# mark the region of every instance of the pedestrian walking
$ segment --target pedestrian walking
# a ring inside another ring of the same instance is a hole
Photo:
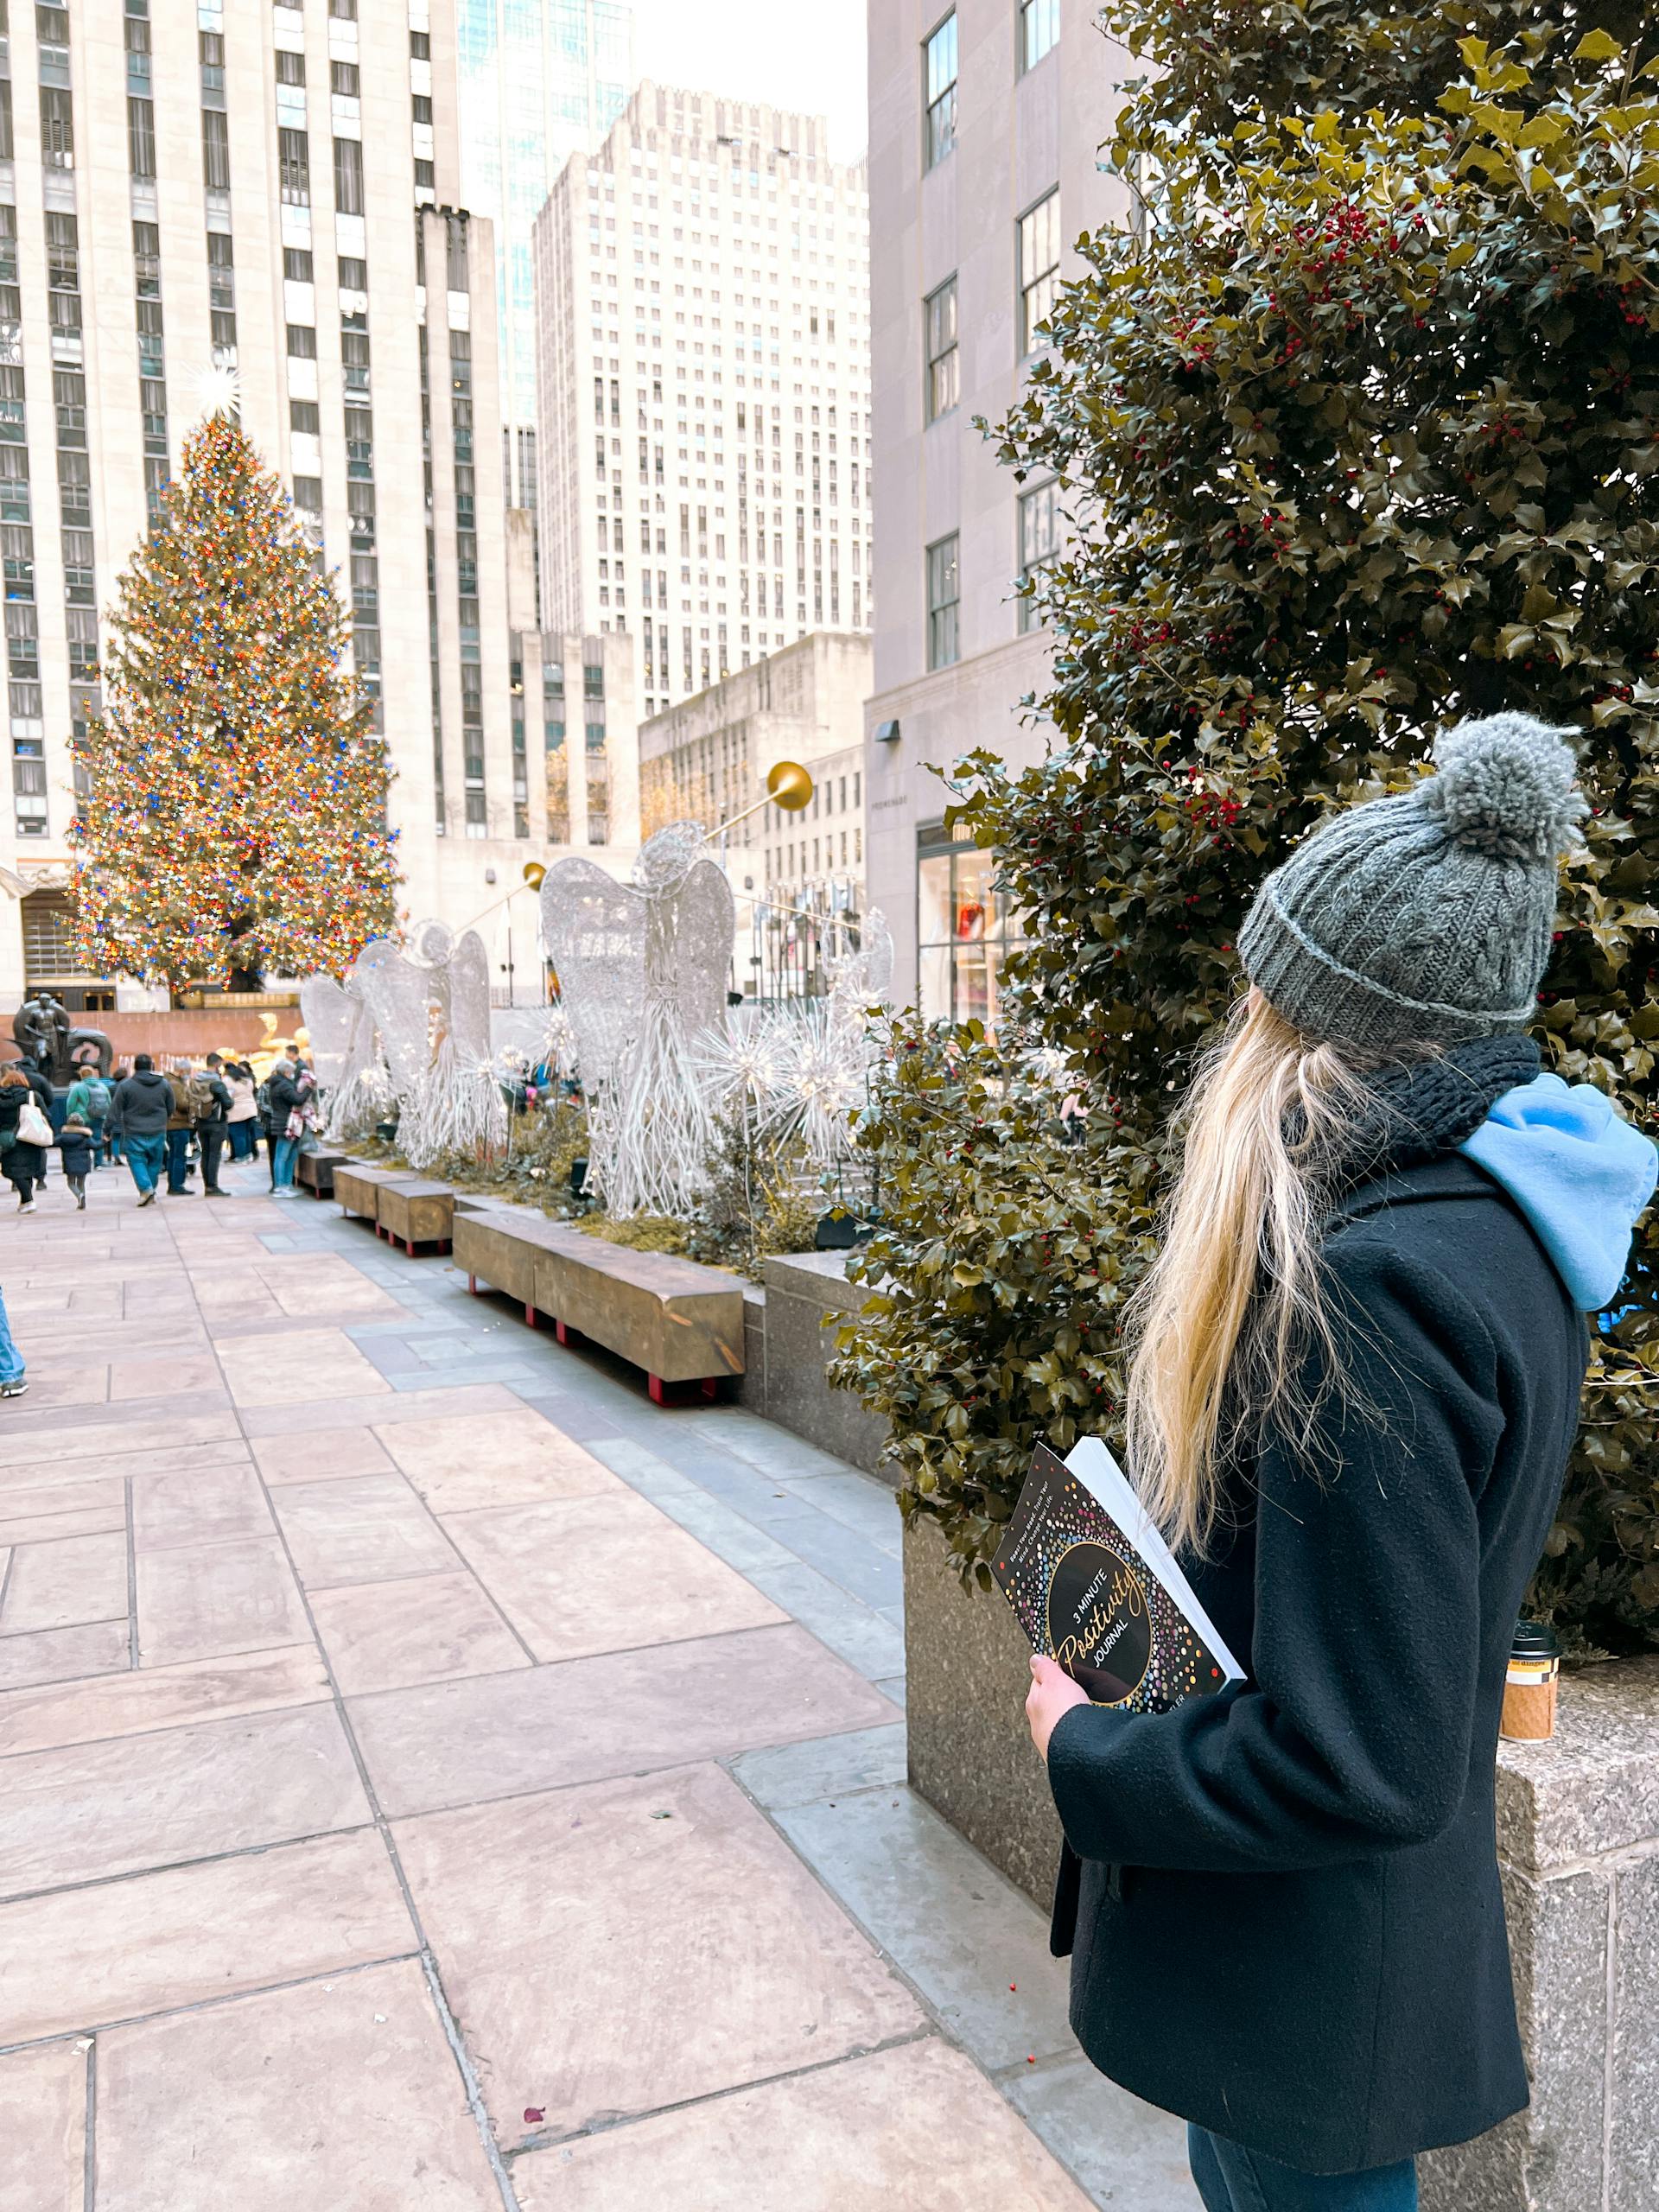
[[[174,1094],[167,1078],[156,1071],[150,1054],[135,1054],[132,1074],[117,1085],[111,1105],[111,1125],[119,1140],[143,1206],[154,1204],[166,1148],[168,1126],[175,1108]]]
[[[105,1149],[106,1163],[111,1165],[122,1155],[121,1138],[115,1125],[112,1109],[114,1093],[133,1071],[127,1064],[118,1064],[114,1067],[109,1082],[111,1107],[106,1109],[105,1125]]]
[[[92,1147],[92,1164],[95,1168],[102,1166],[105,1141],[105,1130],[112,1087],[98,1071],[95,1065],[82,1065],[68,1090],[64,1103],[65,1125],[75,1119],[84,1122],[91,1133]]]
[[[35,1103],[47,1123],[48,1133],[41,1141],[41,1154],[37,1179],[39,1187],[45,1188],[51,1146],[54,1142],[62,1109],[49,1075],[34,1061],[26,1059],[19,1064],[35,1096]]]
[[[266,1081],[267,1100],[265,1127],[271,1162],[271,1187],[274,1197],[297,1197],[293,1185],[301,1129],[300,1067],[292,1047],[288,1047],[271,1069]]]
[[[259,1130],[256,1085],[251,1068],[245,1063],[228,1062],[224,1071],[231,1099],[226,1119],[233,1162],[255,1156]]]
[[[41,1106],[25,1065],[13,1063],[0,1070],[0,1171],[18,1192],[18,1212],[28,1215],[35,1210],[35,1191],[45,1179],[46,1149],[53,1141],[50,1123]]]
[[[1542,1073],[1527,1025],[1551,948],[1559,856],[1583,811],[1563,735],[1521,714],[1500,714],[1441,737],[1437,775],[1332,818],[1262,884],[1238,938],[1249,990],[1187,1102],[1183,1167],[1165,1210],[1162,1249],[1136,1299],[1125,1414],[1131,1472],[1248,1678],[1158,1714],[1093,1706],[1051,1660],[1034,1659],[1027,1713],[1065,1830],[1052,1948],[1072,1957],[1071,2024],[1101,2071],[1189,2121],[1192,2167],[1209,2212],[1408,2212],[1417,2204],[1414,2154],[1484,2133],[1528,2103],[1495,1847],[1495,1752],[1516,1613],[1550,1529],[1578,1421],[1588,1313],[1614,1300],[1656,1177],[1656,1151],[1601,1091]]]
[[[67,1187],[75,1199],[78,1210],[86,1211],[86,1178],[92,1170],[96,1158],[91,1126],[71,1113],[67,1113],[56,1141]]]
[[[191,1144],[195,1125],[199,1096],[195,1077],[188,1064],[183,1068],[169,1071],[165,1078],[171,1094],[171,1109],[165,1129],[166,1187],[168,1197],[189,1195],[188,1180],[191,1166]]]
[[[26,1392],[28,1386],[25,1377],[25,1363],[15,1343],[3,1294],[0,1294],[0,1399],[19,1397]]]
[[[204,1195],[215,1198],[226,1195],[219,1185],[219,1165],[228,1128],[228,1117],[232,1102],[230,1090],[224,1078],[222,1056],[211,1052],[207,1058],[205,1071],[194,1085],[196,1112],[195,1128],[202,1169]]]

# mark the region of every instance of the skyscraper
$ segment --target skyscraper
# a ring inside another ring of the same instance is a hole
[[[0,77],[0,544],[3,552],[10,801],[0,820],[0,1017],[24,981],[62,987],[72,1006],[108,1004],[117,979],[77,975],[68,952],[72,728],[99,711],[99,621],[133,544],[151,524],[197,410],[196,379],[213,363],[238,368],[244,425],[281,478],[352,612],[356,666],[375,694],[397,775],[391,798],[410,909],[464,921],[490,904],[547,828],[544,770],[519,718],[524,663],[583,666],[582,648],[545,650],[521,603],[511,637],[495,331],[495,255],[490,226],[464,211],[458,155],[454,0],[106,1],[73,10],[43,0],[10,10],[9,78]]]
[[[536,225],[542,619],[554,630],[626,632],[633,639],[635,698],[646,716],[814,629],[863,630],[869,622],[868,230],[864,168],[830,161],[824,118],[644,82],[597,149],[569,161]]]
[[[534,221],[569,156],[588,149],[624,109],[632,81],[632,16],[624,0],[457,0],[461,189],[467,209],[496,225],[501,410],[507,435],[508,504],[533,509],[535,502],[535,310],[532,240]]]
[[[976,423],[1005,416],[1023,391],[1058,283],[1081,266],[1070,242],[1128,211],[1125,188],[1098,156],[1110,130],[1126,56],[1103,36],[1090,8],[1059,0],[871,0],[868,8],[877,594],[873,697],[867,709],[868,895],[894,930],[896,1001],[918,1002],[925,1017],[995,1019],[1003,959],[1020,923],[995,884],[995,856],[976,849],[966,824],[946,830],[938,767],[983,747],[1014,762],[1039,757],[1042,741],[1020,702],[1046,687],[1050,642],[1018,580],[1054,556],[1063,521],[1053,478],[1017,480]]]

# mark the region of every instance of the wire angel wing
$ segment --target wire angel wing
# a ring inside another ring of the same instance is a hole
[[[467,931],[455,944],[448,960],[450,1033],[462,1065],[470,1067],[489,1061],[491,1055],[490,974],[487,954],[481,936],[475,931]]]
[[[386,940],[375,940],[363,949],[347,981],[358,988],[378,1030],[397,1097],[404,1101],[415,1096],[424,1082],[431,1060],[430,975],[410,965],[396,945]]]
[[[665,1005],[681,1034],[687,1039],[724,1027],[735,927],[734,899],[728,879],[715,861],[705,857],[696,860],[677,887],[656,896],[648,951],[647,995],[652,1005]]]
[[[573,855],[551,866],[543,880],[541,901],[543,939],[558,980],[562,1005],[569,1019],[582,1084],[590,1092],[616,1077],[642,1025],[645,1007],[645,901],[638,891],[620,883],[593,862]]]
[[[302,983],[299,995],[302,1015],[308,1037],[318,1084],[325,1092],[331,1091],[345,1078],[351,1058],[359,1014],[359,1004],[331,976],[315,976]]]

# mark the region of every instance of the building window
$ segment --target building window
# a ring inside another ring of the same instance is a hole
[[[360,143],[353,139],[335,138],[334,143],[334,177],[336,213],[347,215],[362,215],[364,211],[363,168]]]
[[[931,169],[955,148],[957,130],[957,26],[954,10],[924,43],[926,113],[925,139],[925,168]]]
[[[1046,321],[1053,308],[1060,254],[1058,191],[1057,187],[1018,221],[1020,353],[1023,357],[1038,349],[1038,327]]]
[[[154,180],[156,175],[153,102],[148,99],[129,98],[127,104],[129,129],[130,168],[132,177],[142,180]]]
[[[204,109],[201,115],[204,184],[208,190],[227,191],[231,183],[227,117],[222,110]]]
[[[1020,0],[1019,13],[1019,67],[1021,73],[1030,69],[1054,47],[1059,35],[1059,0]]]
[[[1058,480],[1052,480],[1022,494],[1019,500],[1019,553],[1020,580],[1023,583],[1058,558]],[[1041,627],[1041,613],[1032,596],[1022,595],[1019,601],[1019,627],[1023,633]]]
[[[1005,893],[995,887],[998,857],[968,842],[950,840],[938,823],[918,830],[918,997],[924,1020],[962,1022],[976,1019],[994,1032],[999,1017],[1007,957],[1020,944],[1022,932]]]
[[[281,128],[278,132],[279,168],[281,198],[285,204],[305,206],[309,204],[308,148],[307,134],[302,130]]]
[[[958,660],[959,539],[955,533],[926,549],[928,627],[928,668],[936,671],[953,664]]]
[[[926,353],[926,420],[932,423],[957,405],[959,390],[959,365],[957,318],[957,280],[954,275],[925,300],[925,340]]]

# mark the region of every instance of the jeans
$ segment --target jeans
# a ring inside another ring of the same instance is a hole
[[[166,1147],[165,1132],[143,1135],[129,1134],[124,1137],[124,1148],[135,1185],[141,1194],[156,1189],[161,1173]]]
[[[1316,2175],[1298,2171],[1196,2126],[1188,2127],[1189,2159],[1193,2177],[1208,2212],[1417,2212],[1419,2198],[1414,2159],[1347,2174]]]
[[[188,1185],[188,1156],[191,1131],[188,1128],[169,1128],[164,1133],[167,1170],[167,1185],[169,1194],[180,1194],[186,1192]]]
[[[272,1188],[289,1188],[294,1185],[296,1164],[299,1149],[299,1141],[283,1136],[276,1140],[273,1158]]]
[[[212,1192],[218,1190],[219,1165],[226,1136],[226,1124],[221,1123],[199,1123],[197,1129],[205,1190]]]
[[[16,1348],[11,1334],[3,1295],[0,1295],[0,1385],[22,1380],[25,1371],[25,1363]]]
[[[109,1155],[106,1145],[105,1120],[101,1117],[91,1117],[92,1166],[96,1168],[101,1166]]]
[[[252,1157],[255,1148],[256,1127],[251,1119],[228,1123],[232,1160],[239,1161]]]

